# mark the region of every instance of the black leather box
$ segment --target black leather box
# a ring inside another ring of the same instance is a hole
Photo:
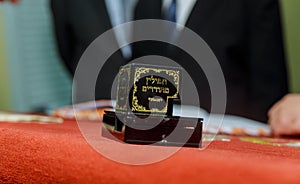
[[[179,99],[181,80],[181,68],[172,67],[168,66],[157,66],[141,64],[130,64],[120,68],[118,76],[118,83],[116,101],[116,106],[115,108],[117,112],[127,113],[159,115],[163,115],[167,113],[169,101],[175,99]]]
[[[202,133],[203,119],[199,118],[192,118],[173,116],[173,111],[174,105],[180,106],[181,73],[182,69],[180,67],[158,66],[139,64],[134,63],[121,67],[118,76],[118,81],[115,111],[106,111],[103,119],[103,123],[114,126],[114,131],[125,133],[123,142],[137,144],[150,144],[172,146],[180,146],[201,147]]]

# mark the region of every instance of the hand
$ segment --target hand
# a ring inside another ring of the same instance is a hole
[[[269,123],[275,135],[300,135],[300,95],[298,94],[290,94],[288,95],[287,95],[273,106],[269,111],[268,113],[269,117]]]
[[[20,1],[18,0],[0,0],[0,2],[10,2],[14,4],[16,4]]]

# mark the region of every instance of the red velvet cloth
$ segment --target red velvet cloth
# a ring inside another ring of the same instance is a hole
[[[111,183],[220,183],[281,183],[300,183],[300,148],[284,147],[279,147],[243,142],[236,138],[229,142],[214,141],[208,148],[203,151],[195,148],[183,148],[173,156],[163,161],[153,164],[142,166],[131,166],[117,163],[107,159],[90,147],[81,134],[75,122],[71,121],[67,121],[62,124],[22,124],[0,123],[0,183]]]

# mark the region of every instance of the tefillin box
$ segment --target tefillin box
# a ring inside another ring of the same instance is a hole
[[[124,131],[124,139],[125,143],[143,144],[174,145],[196,147],[201,147],[202,129],[203,119],[199,118],[192,118],[173,116],[173,110],[175,106],[180,107],[181,75],[182,70],[178,67],[159,66],[140,64],[130,64],[120,68],[118,76],[118,83],[117,90],[115,111],[107,111],[104,115],[103,122],[114,126],[115,131]],[[173,133],[176,128],[176,133]]]
[[[154,66],[145,65],[137,64],[133,64],[122,67],[119,72],[119,78],[117,90],[116,104],[115,108],[117,112],[124,113],[133,113],[139,115],[152,115],[159,116],[163,115],[167,113],[169,108],[168,103],[175,99],[179,100],[179,94],[181,78],[181,72],[180,68],[174,68]]]

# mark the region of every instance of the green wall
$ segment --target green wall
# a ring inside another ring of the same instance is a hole
[[[4,20],[3,14],[0,10],[0,110],[10,110],[11,108],[11,102],[10,89],[8,76],[9,76],[7,72],[8,71],[7,64],[7,52],[5,43],[4,24],[3,20]]]
[[[300,0],[282,0],[281,4],[282,8],[283,23],[285,36],[286,50],[287,57],[288,61],[289,72],[290,82],[291,92],[295,92],[300,93],[300,19],[299,21],[300,15]]]

